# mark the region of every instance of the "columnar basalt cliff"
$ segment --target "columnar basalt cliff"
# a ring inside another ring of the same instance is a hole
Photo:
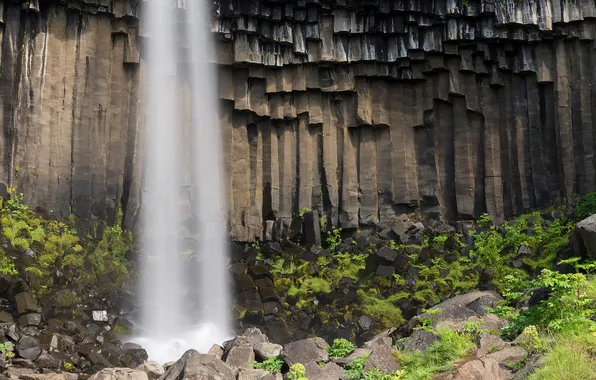
[[[218,41],[217,63],[220,67],[221,126],[224,134],[231,236],[240,240],[284,235],[294,214],[306,208],[319,210],[329,225],[348,227],[389,223],[401,214],[420,211],[425,217],[440,217],[450,222],[487,212],[498,219],[595,189],[596,176],[594,150],[596,139],[592,109],[596,109],[595,66],[596,5],[593,0],[420,0],[299,0],[295,1],[219,0],[214,2],[214,33]],[[142,3],[136,0],[0,1],[1,74],[0,109],[2,117],[0,182],[23,189],[28,202],[66,215],[71,212],[85,220],[111,217],[122,202],[127,227],[132,225],[141,203],[144,60],[143,51]]]

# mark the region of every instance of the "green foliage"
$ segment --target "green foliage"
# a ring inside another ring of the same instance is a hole
[[[342,228],[333,228],[333,229],[327,232],[327,238],[326,236],[325,243],[327,248],[330,252],[335,253],[336,253],[337,247],[342,244],[341,234]]]
[[[430,309],[424,310],[424,313],[428,315],[423,315],[420,319],[417,326],[413,329],[419,330],[418,329],[429,331],[433,331],[433,325],[437,315],[441,313],[444,310],[440,308],[433,308],[435,309]]]
[[[68,372],[72,371],[74,369],[74,365],[73,364],[69,362],[65,362],[63,365],[63,369]]]
[[[400,308],[394,303],[405,296],[399,292],[384,299],[379,297],[379,292],[375,289],[370,289],[367,291],[360,289],[356,292],[361,305],[361,310],[373,320],[382,326],[387,327],[396,327],[405,322]]]
[[[575,217],[579,220],[586,218],[596,213],[596,192],[591,192],[583,197],[578,203],[574,211]]]
[[[573,227],[573,223],[564,219],[558,219],[548,224],[544,222],[539,212],[525,214],[511,222],[502,225],[503,233],[494,226],[490,226],[491,222],[489,217],[482,217],[476,222],[481,229],[473,235],[475,242],[474,248],[470,253],[473,262],[492,269],[495,275],[494,283],[498,286],[500,291],[505,293],[525,289],[527,284],[523,281],[529,278],[528,273],[523,270],[514,268],[507,264],[508,260],[515,258],[519,249],[522,245],[528,247],[532,253],[527,257],[523,258],[523,263],[534,269],[552,267],[557,254],[561,249],[568,245],[568,233]],[[515,279],[518,286],[512,286],[511,279]],[[530,228],[532,233],[528,234]]]
[[[13,344],[9,342],[5,342],[0,344],[0,354],[6,359],[11,359],[15,357],[14,348]]]
[[[438,332],[440,338],[431,344],[425,352],[399,352],[399,358],[401,363],[402,369],[399,374],[399,380],[431,380],[437,373],[446,371],[450,369],[454,361],[466,355],[470,350],[476,346],[469,335],[464,333],[460,334],[450,330],[442,330]]]
[[[291,365],[289,372],[286,376],[288,380],[307,380],[309,379],[305,377],[305,368],[303,364],[298,363]]]
[[[462,328],[462,332],[467,334],[471,336],[476,336],[482,333],[486,333],[490,332],[488,330],[483,328],[483,322],[481,321],[468,321],[463,324]]]
[[[344,375],[343,377],[349,380],[360,380],[362,376],[362,372],[366,361],[369,355],[363,356],[353,360],[345,364],[344,369]]]
[[[590,380],[594,379],[596,372],[596,362],[593,358],[596,347],[596,338],[590,334],[584,334],[571,337],[560,338],[555,341],[552,350],[545,357],[544,364],[534,374],[530,375],[529,380]]]
[[[523,348],[530,354],[542,351],[545,343],[539,335],[537,327],[533,325],[529,325],[523,330],[522,334],[518,340],[518,344]]]
[[[63,288],[67,288],[82,292],[92,291],[99,293],[119,287],[128,276],[128,272],[123,255],[132,243],[131,233],[122,231],[118,222],[115,226],[105,228],[102,241],[81,241],[71,223],[44,219],[22,203],[23,195],[9,188],[10,198],[2,202],[0,212],[1,240],[4,247],[0,252],[0,272],[11,274],[26,274],[33,292],[40,295]],[[33,261],[18,269],[6,252],[13,252],[17,254],[30,248],[35,254]],[[59,281],[53,274],[59,270],[62,275]],[[122,212],[118,211],[117,220],[121,220]]]
[[[259,369],[263,369],[270,372],[275,373],[280,373],[282,369],[284,362],[283,357],[280,355],[273,357],[261,362],[254,362],[252,367]]]
[[[354,351],[356,345],[345,339],[341,338],[339,339],[335,339],[332,346],[328,347],[327,350],[331,359],[343,358],[347,356]]]

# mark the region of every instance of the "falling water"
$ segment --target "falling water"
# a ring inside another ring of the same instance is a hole
[[[193,348],[205,352],[214,343],[221,343],[229,337],[230,331],[226,269],[226,254],[223,243],[225,235],[223,220],[223,164],[217,116],[217,93],[216,73],[209,60],[214,55],[207,0],[149,0],[146,4],[146,19],[149,35],[147,43],[147,98],[144,189],[142,200],[144,235],[144,261],[141,265],[141,324],[144,334],[134,340],[148,350],[150,359],[162,362],[178,359],[187,349]],[[180,242],[189,235],[193,235],[192,257],[181,253],[188,247]],[[182,14],[184,27],[179,27]],[[179,90],[188,87],[188,93]]]

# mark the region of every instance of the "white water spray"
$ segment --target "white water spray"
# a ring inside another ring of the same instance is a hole
[[[224,246],[225,230],[223,222],[223,164],[217,116],[218,90],[216,80],[217,72],[209,61],[214,53],[207,0],[177,1],[169,0],[149,0],[146,4],[146,20],[150,36],[147,46],[147,109],[145,157],[146,161],[142,207],[144,231],[144,254],[147,259],[141,265],[141,325],[145,333],[133,340],[146,348],[151,360],[162,362],[176,360],[187,350],[193,348],[205,353],[214,343],[221,343],[229,338],[231,333],[229,317],[227,275],[226,271],[227,257]],[[196,256],[183,256],[182,236],[196,233],[192,250]],[[190,106],[190,127],[184,122],[187,118],[182,103]],[[180,87],[188,87],[189,98],[182,97]],[[185,28],[178,27],[181,15],[185,15]],[[180,53],[181,41],[186,41],[187,52]],[[185,198],[183,189],[192,188],[191,195]],[[191,232],[184,229],[191,219]]]

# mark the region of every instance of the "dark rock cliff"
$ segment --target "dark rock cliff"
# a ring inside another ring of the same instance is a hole
[[[433,0],[300,0],[294,1],[216,0],[213,8],[220,70],[221,123],[224,135],[231,234],[238,241],[267,236],[278,237],[287,228],[293,215],[306,208],[318,209],[330,224],[346,227],[388,223],[401,214],[420,211],[427,217],[441,216],[449,222],[487,212],[498,219],[595,189],[596,178],[594,150],[596,139],[592,109],[596,110],[595,67],[596,3],[592,0]],[[140,203],[144,66],[140,41],[143,37],[140,4],[135,0],[4,1],[0,1],[1,75],[0,81],[1,149],[0,181],[24,189],[28,203],[89,219],[110,217],[120,201],[125,207],[125,223],[131,225]]]

